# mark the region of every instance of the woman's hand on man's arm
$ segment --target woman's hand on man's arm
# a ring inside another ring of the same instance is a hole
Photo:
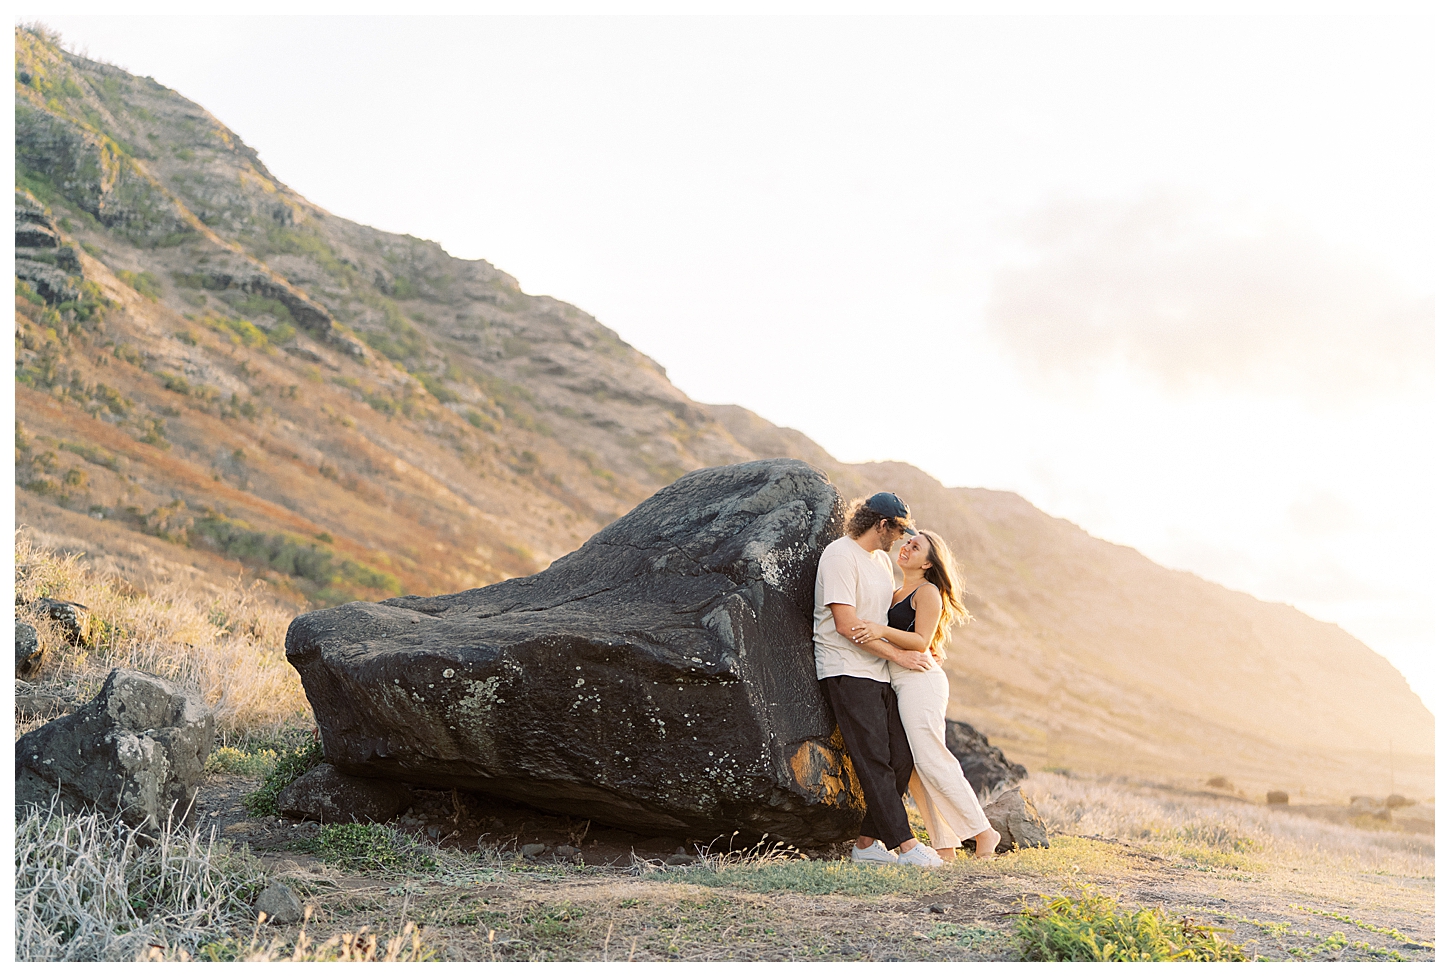
[[[859,622],[851,638],[859,644],[876,639],[885,640],[898,647],[906,650],[919,651],[927,651],[927,639],[915,632],[909,632],[870,622]]]

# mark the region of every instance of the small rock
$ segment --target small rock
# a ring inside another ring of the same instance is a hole
[[[426,830],[426,834],[429,839],[436,842],[442,835],[442,829],[437,825],[429,825]]]
[[[330,764],[323,763],[309,771],[280,792],[277,800],[278,808],[289,816],[328,823],[343,823],[355,821],[385,822],[413,801],[412,794],[408,786],[392,781],[348,776]]]
[[[288,924],[299,922],[303,916],[303,908],[299,899],[285,883],[277,880],[259,895],[253,908],[258,912],[266,914],[268,923]]]
[[[42,654],[38,646],[38,637],[35,628],[28,623],[15,621],[16,678],[30,675],[37,671],[41,663]]]
[[[1286,792],[1279,790],[1269,790],[1266,795],[1266,802],[1270,805],[1287,805],[1289,802],[1289,796]]]
[[[1004,853],[1015,848],[1049,847],[1046,826],[1030,799],[1023,796],[1020,789],[1013,787],[984,808],[984,812],[993,828],[1001,834],[1001,841],[995,850],[999,853]]]
[[[581,850],[575,847],[568,845],[559,845],[555,850],[557,855],[568,858],[571,858],[581,854]]]
[[[1394,809],[1409,806],[1414,803],[1403,796],[1398,794],[1390,794],[1385,801],[1385,808]]]
[[[933,914],[946,914],[949,908],[944,904],[933,904],[928,907],[928,911]]]
[[[535,857],[546,852],[547,846],[542,844],[532,843],[523,845],[520,850],[522,855],[527,858],[530,857]]]
[[[671,855],[665,860],[665,864],[669,866],[680,866],[692,864],[696,862],[696,858],[681,851]]]

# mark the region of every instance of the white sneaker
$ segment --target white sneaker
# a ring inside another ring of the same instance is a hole
[[[911,865],[924,868],[934,868],[943,866],[945,862],[934,850],[925,844],[919,843],[908,850],[900,853],[896,859],[897,863],[903,865]]]
[[[852,846],[851,861],[856,862],[887,864],[896,864],[899,856],[885,848],[881,841],[877,840],[872,845],[862,849],[855,845]]]

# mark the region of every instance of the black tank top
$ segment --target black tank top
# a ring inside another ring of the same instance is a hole
[[[911,605],[911,599],[917,590],[914,590],[900,601],[894,604],[889,608],[887,616],[887,625],[894,629],[910,632],[915,630],[916,611]]]

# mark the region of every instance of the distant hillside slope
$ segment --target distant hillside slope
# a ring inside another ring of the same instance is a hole
[[[1253,790],[1268,785],[1335,796],[1388,790],[1391,764],[1401,793],[1431,794],[1432,718],[1388,662],[1335,627],[1154,564],[1134,551],[1097,540],[1008,493],[946,488],[907,464],[842,465],[799,433],[773,426],[740,407],[697,405],[671,385],[659,366],[574,306],[526,293],[488,262],[455,260],[434,243],[378,231],[329,215],[277,182],[250,148],[203,109],[153,81],[62,52],[52,37],[16,30],[17,294],[17,521],[62,548],[81,549],[132,577],[187,576],[206,586],[243,572],[268,580],[276,597],[299,607],[393,594],[455,591],[542,568],[658,488],[691,469],[760,457],[797,456],[826,470],[848,496],[892,487],[956,544],[968,574],[976,623],[959,629],[952,651],[953,709],[1027,762],[1197,779],[1220,773]]]

